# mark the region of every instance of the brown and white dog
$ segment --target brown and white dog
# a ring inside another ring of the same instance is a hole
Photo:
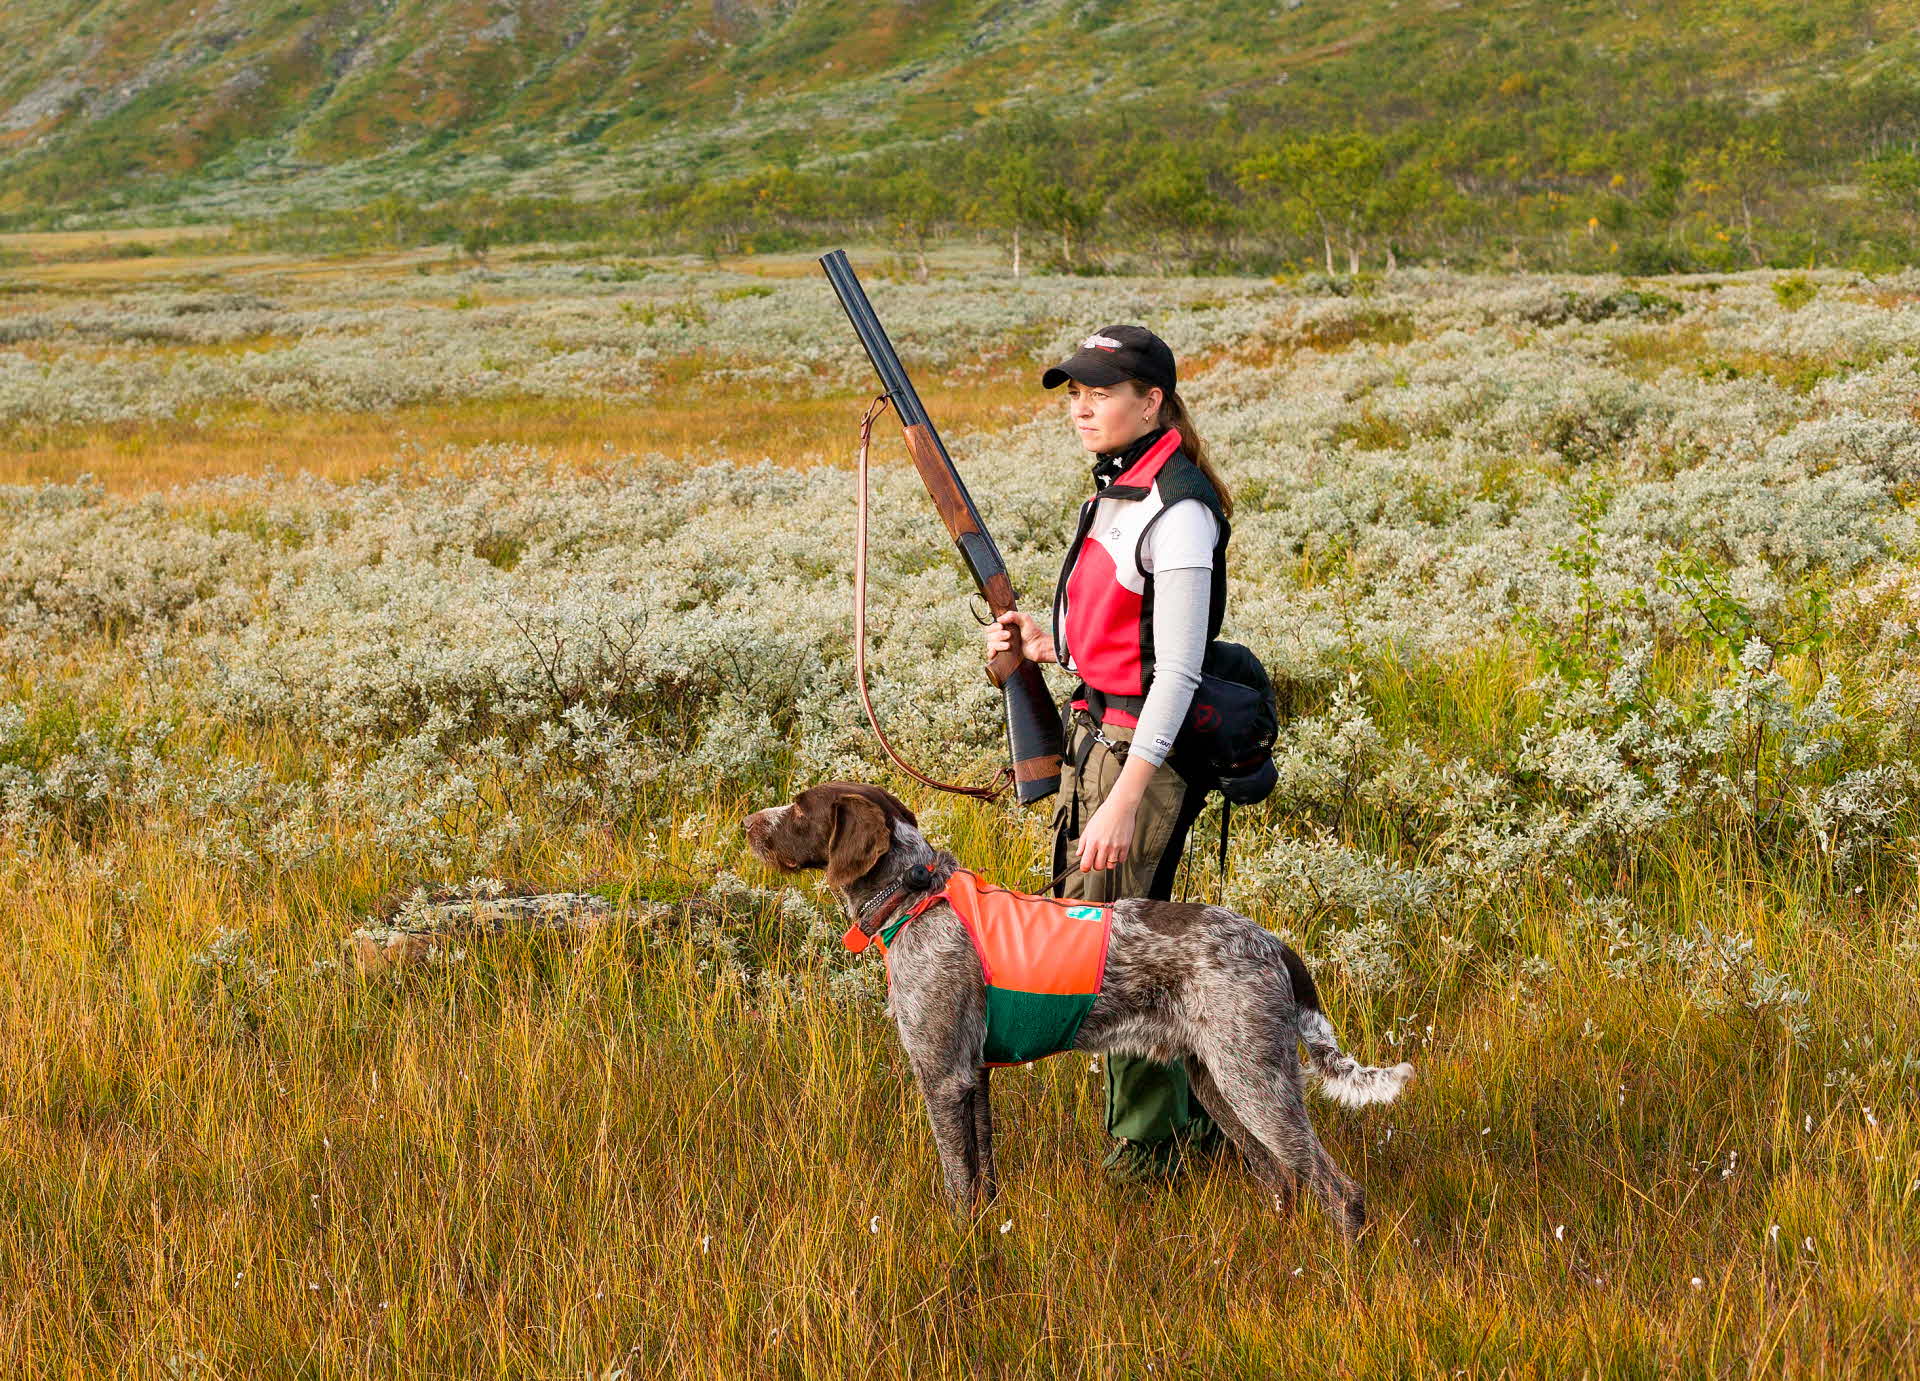
[[[1297,1047],[1304,1043],[1323,1095],[1351,1107],[1392,1100],[1414,1071],[1409,1063],[1387,1068],[1364,1067],[1339,1048],[1306,965],[1284,942],[1248,919],[1222,907],[1148,900],[1114,902],[1104,982],[1072,1048],[1184,1063],[1194,1093],[1274,1196],[1276,1209],[1287,1210],[1301,1180],[1309,1186],[1343,1232],[1356,1237],[1366,1224],[1363,1193],[1331,1160],[1310,1125],[1302,1095],[1303,1074]],[[956,1209],[991,1198],[996,1188],[987,1072],[981,1065],[986,1016],[985,983],[974,943],[950,907],[939,902],[900,931],[889,948],[892,1013],[927,1105],[949,1196]],[[750,848],[758,858],[784,871],[821,868],[856,924],[888,911],[908,876],[940,886],[958,865],[923,839],[912,811],[881,787],[834,781],[804,790],[789,804],[755,812],[744,821]]]

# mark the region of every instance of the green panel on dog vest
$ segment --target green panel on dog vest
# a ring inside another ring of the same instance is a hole
[[[1030,993],[992,986],[986,990],[986,1039],[982,1058],[985,1065],[1020,1065],[1073,1047],[1078,1031],[1097,998],[1097,994],[1062,995]]]

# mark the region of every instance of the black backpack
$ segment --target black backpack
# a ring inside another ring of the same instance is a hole
[[[1271,752],[1279,727],[1277,698],[1266,670],[1255,654],[1240,644],[1217,640],[1208,644],[1188,717],[1176,741],[1169,761],[1190,784],[1220,793],[1227,805],[1250,805],[1266,799],[1276,787],[1277,775]]]
[[[1263,664],[1247,647],[1217,639],[1208,645],[1188,719],[1176,741],[1170,761],[1190,784],[1221,793],[1222,805],[1218,865],[1223,888],[1227,874],[1228,840],[1232,807],[1266,800],[1277,784],[1277,770],[1271,755],[1279,725],[1277,697]]]

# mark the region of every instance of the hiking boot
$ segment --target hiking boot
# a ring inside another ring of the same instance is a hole
[[[1171,1183],[1180,1173],[1181,1150],[1176,1139],[1169,1138],[1157,1142],[1145,1143],[1116,1139],[1102,1163],[1102,1168],[1112,1180],[1123,1184],[1148,1185]]]
[[[1196,1159],[1211,1159],[1231,1149],[1232,1144],[1218,1124],[1206,1119],[1203,1129],[1190,1137],[1183,1134],[1180,1139],[1185,1143],[1185,1154]]]

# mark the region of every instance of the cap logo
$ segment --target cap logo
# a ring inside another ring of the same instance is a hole
[[[1095,348],[1112,351],[1124,348],[1123,343],[1111,337],[1097,334],[1088,337],[1082,343],[1082,348]]]

